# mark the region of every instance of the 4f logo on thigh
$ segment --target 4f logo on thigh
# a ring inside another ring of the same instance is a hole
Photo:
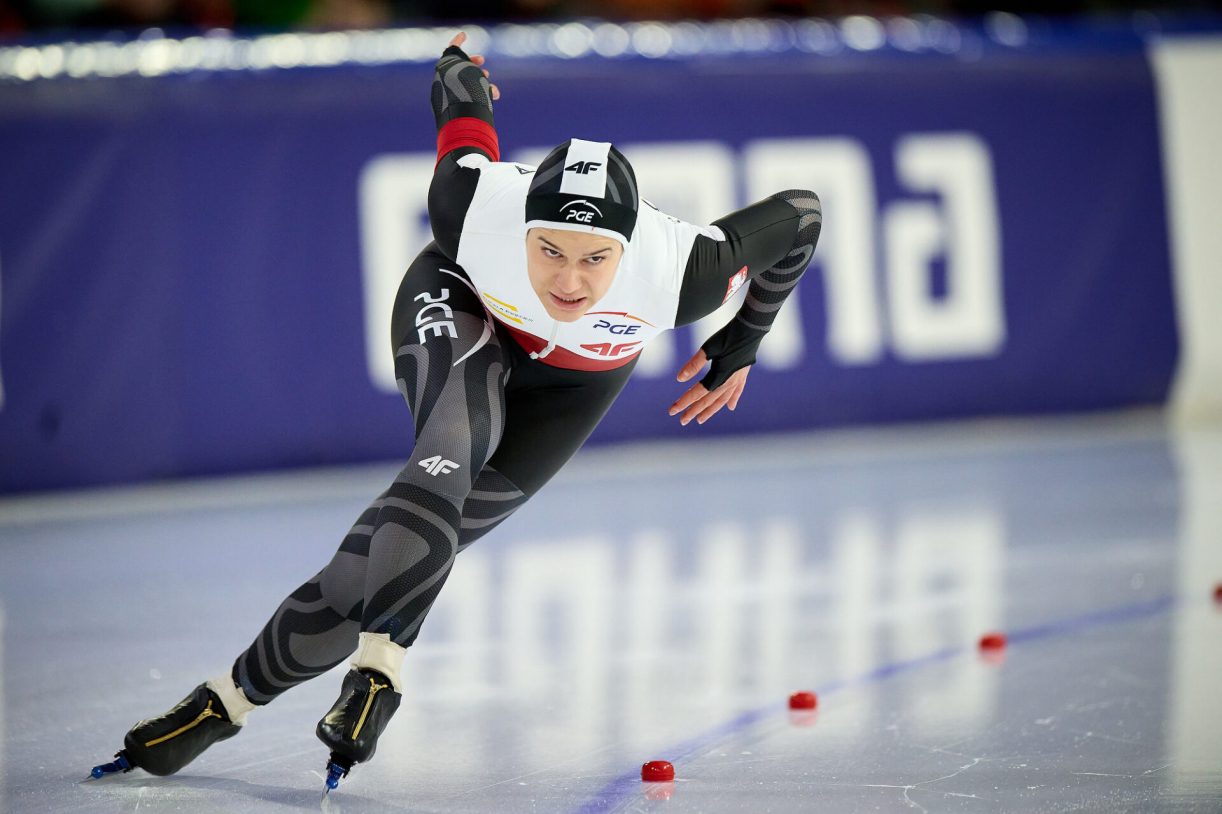
[[[420,461],[418,465],[426,470],[430,475],[435,476],[442,474],[447,474],[460,468],[460,465],[455,462],[442,458],[439,454]]]
[[[418,312],[415,321],[418,331],[419,341],[423,344],[426,340],[429,332],[436,336],[440,336],[444,332],[452,338],[457,339],[456,330],[453,321],[453,310],[447,303],[450,292],[448,288],[443,288],[439,296],[434,297],[425,291],[412,298],[416,301],[422,301],[426,303]],[[440,310],[441,318],[434,318],[430,311]]]

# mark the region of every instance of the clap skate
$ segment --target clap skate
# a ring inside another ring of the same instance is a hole
[[[391,680],[379,671],[367,668],[350,669],[345,677],[339,698],[317,726],[316,735],[332,751],[327,765],[326,792],[337,788],[340,780],[348,774],[354,764],[368,761],[376,751],[377,740],[400,704],[401,694],[395,690]]]
[[[231,737],[240,731],[241,726],[231,721],[219,695],[206,683],[198,686],[176,706],[161,716],[138,722],[124,737],[124,748],[115,754],[116,761],[94,767],[90,777],[100,778],[107,774],[130,771],[134,768],[140,768],[154,775],[169,775],[178,771],[197,757],[212,744]]]

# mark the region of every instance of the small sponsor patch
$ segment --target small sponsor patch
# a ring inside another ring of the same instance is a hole
[[[734,276],[729,279],[726,295],[723,299],[723,304],[729,300],[746,282],[748,277],[748,266],[744,265]]]
[[[534,320],[522,314],[517,307],[494,297],[484,292],[482,296],[485,301],[486,307],[491,309],[496,315],[519,324],[523,324],[527,322],[533,322]]]

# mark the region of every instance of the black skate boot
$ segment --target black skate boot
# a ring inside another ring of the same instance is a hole
[[[368,761],[375,753],[378,739],[400,704],[401,694],[394,689],[391,680],[372,668],[351,669],[345,677],[339,698],[317,726],[316,735],[331,751],[326,782],[328,791],[337,788],[340,778],[345,777],[355,763]]]
[[[219,696],[205,684],[201,684],[188,696],[164,715],[137,723],[125,736],[123,750],[117,753],[115,762],[95,767],[90,774],[95,779],[109,773],[140,768],[154,775],[170,775],[180,770],[215,742],[229,738],[238,733],[241,727],[231,722]]]

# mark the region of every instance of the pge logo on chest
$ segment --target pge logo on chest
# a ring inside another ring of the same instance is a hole
[[[636,333],[641,326],[639,325],[618,324],[612,323],[605,319],[600,319],[593,325],[594,329],[604,329],[615,335],[631,335]]]

